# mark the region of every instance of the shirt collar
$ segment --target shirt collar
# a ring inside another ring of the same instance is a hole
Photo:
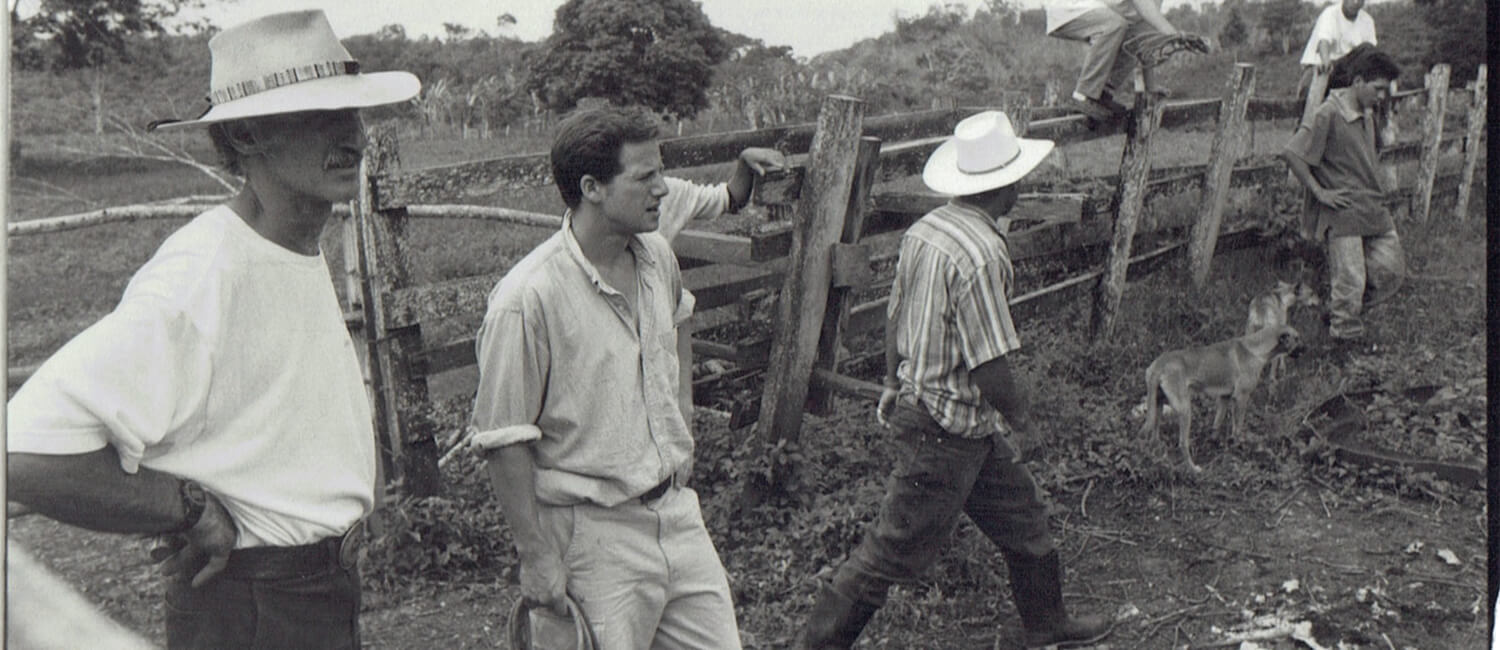
[[[1363,111],[1358,109],[1352,88],[1346,87],[1330,91],[1330,95],[1339,111],[1340,115],[1348,122],[1352,122],[1363,117]]]
[[[562,229],[562,236],[567,250],[572,260],[585,274],[596,289],[604,293],[619,293],[616,289],[604,282],[596,267],[583,253],[571,229],[572,215],[572,210],[568,209],[563,216]],[[634,255],[637,262],[645,266],[655,266],[656,261],[652,256],[648,247],[643,244],[640,239],[641,235],[637,234],[631,237],[628,243],[629,248]]]
[[[1005,217],[994,218],[990,217],[987,213],[975,207],[959,202],[957,196],[950,199],[947,205],[954,211],[960,214],[966,215],[983,222],[987,224],[993,228],[997,234],[1006,237],[1006,232],[1000,225],[999,220]]]

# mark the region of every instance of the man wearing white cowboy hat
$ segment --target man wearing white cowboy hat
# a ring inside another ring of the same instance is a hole
[[[362,74],[319,10],[267,16],[224,31],[211,40],[210,108],[196,119],[152,124],[161,129],[206,125],[226,167],[245,179],[238,194],[174,232],[131,280],[117,308],[55,353],[8,403],[9,498],[55,519],[95,530],[167,536],[153,558],[167,558],[166,633],[169,648],[357,648],[360,592],[356,555],[363,519],[375,506],[378,470],[371,414],[358,364],[318,241],[333,204],[356,196],[365,137],[358,109],[408,100],[420,89],[418,79],[405,72]]]
[[[990,110],[959,122],[952,137],[927,160],[922,179],[932,190],[956,196],[918,221],[903,235],[888,307],[885,343],[887,371],[876,414],[880,423],[893,430],[900,452],[875,524],[819,593],[799,642],[801,649],[849,648],[884,600],[891,584],[913,580],[935,561],[962,511],[1001,550],[1010,569],[1010,585],[1023,626],[1026,647],[1094,643],[1109,634],[1111,622],[1097,617],[1069,618],[1061,598],[1061,567],[1035,483],[1015,450],[1029,451],[1033,435],[1026,393],[1011,368],[1008,355],[1020,345],[1006,302],[1013,276],[1006,239],[996,220],[1009,212],[1018,198],[1015,183],[1042,161],[1053,148],[1051,141],[1017,138],[1006,115]]]

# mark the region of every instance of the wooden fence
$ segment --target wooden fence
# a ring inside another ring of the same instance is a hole
[[[773,335],[728,343],[693,340],[694,355],[734,361],[733,377],[763,376],[760,398],[736,406],[732,426],[756,425],[756,436],[767,444],[798,438],[804,411],[825,412],[832,393],[877,397],[880,387],[839,372],[850,359],[845,344],[852,336],[879,332],[884,325],[885,297],[867,298],[883,286],[877,268],[890,265],[901,231],[947,198],[926,192],[897,192],[882,187],[915,174],[959,120],[980,108],[945,109],[867,118],[860,99],[833,95],[826,98],[816,123],[663,140],[660,153],[668,170],[732,161],[745,146],[776,147],[789,154],[796,167],[761,180],[755,200],[785,219],[780,227],[739,235],[684,230],[673,244],[684,265],[684,285],[698,297],[692,327],[705,328],[739,318],[748,296],[779,294]],[[1284,164],[1273,158],[1245,156],[1250,122],[1298,118],[1304,108],[1296,98],[1254,97],[1254,68],[1238,64],[1226,81],[1222,98],[1159,102],[1148,94],[1138,98],[1134,117],[1124,128],[1126,139],[1119,176],[1079,179],[1114,187],[1112,195],[1044,192],[1023,182],[1016,214],[1031,224],[1008,235],[1013,260],[1028,260],[1089,246],[1108,246],[1105,265],[1011,299],[1013,308],[1073,289],[1093,289],[1091,330],[1097,338],[1112,328],[1127,275],[1151,267],[1169,253],[1187,247],[1192,277],[1200,284],[1207,277],[1216,248],[1252,240],[1249,230],[1221,231],[1222,214],[1230,188],[1269,187],[1288,182]],[[401,170],[394,136],[376,132],[365,158],[365,182],[357,203],[343,220],[349,322],[364,338],[368,374],[386,470],[409,495],[428,495],[440,492],[438,430],[429,393],[429,377],[475,364],[473,335],[449,342],[428,341],[422,328],[445,318],[479,318],[498,273],[422,285],[413,282],[406,225],[415,217],[472,218],[547,228],[559,227],[558,216],[462,204],[474,197],[551,185],[547,154],[531,154],[418,170]],[[1421,139],[1399,142],[1380,153],[1385,162],[1421,160],[1418,183],[1393,197],[1425,221],[1435,186],[1456,181],[1461,198],[1469,194],[1484,128],[1484,70],[1482,66],[1464,137],[1443,135],[1442,117],[1427,119]],[[1067,144],[1119,133],[1089,130],[1082,118],[1007,95],[1002,106],[1028,135]],[[1156,131],[1218,122],[1208,163],[1153,169],[1151,146]],[[118,212],[14,223],[7,227],[13,237],[101,222],[153,217]],[[1205,211],[1189,222],[1182,217],[1142,219],[1152,199],[1200,190]],[[1446,65],[1439,65],[1425,88],[1401,93],[1403,100],[1441,109],[1448,97]],[[1143,222],[1153,231],[1190,228],[1188,240],[1138,253],[1132,246]],[[1462,176],[1436,177],[1441,151],[1462,141],[1466,153]],[[11,381],[24,380],[27,369],[11,370]]]
[[[773,146],[791,154],[796,168],[761,180],[755,200],[788,218],[783,227],[740,236],[685,230],[673,244],[684,264],[684,283],[698,298],[694,325],[703,327],[733,319],[722,314],[740,309],[747,294],[778,292],[772,336],[729,343],[694,341],[695,355],[735,361],[737,375],[762,375],[761,398],[737,407],[732,425],[756,424],[756,437],[768,445],[798,438],[803,412],[825,410],[831,393],[878,396],[879,386],[840,373],[848,338],[883,329],[885,297],[855,301],[882,285],[875,268],[892,261],[901,230],[947,198],[924,192],[883,191],[883,185],[915,174],[960,119],[980,109],[964,108],[865,118],[863,101],[850,97],[826,97],[816,123],[664,140],[660,151],[668,170],[731,161],[746,146]],[[1018,306],[1070,288],[1093,288],[1092,331],[1102,337],[1113,326],[1127,273],[1186,245],[1195,279],[1206,278],[1217,242],[1249,239],[1246,230],[1220,233],[1223,210],[1230,188],[1285,184],[1287,175],[1280,160],[1245,156],[1248,122],[1300,117],[1303,107],[1299,100],[1254,97],[1254,68],[1240,64],[1227,79],[1223,97],[1164,103],[1142,94],[1127,132],[1120,175],[1102,180],[1116,187],[1113,195],[1047,194],[1025,185],[1016,214],[1042,222],[1009,234],[1012,258],[1025,260],[1091,245],[1109,245],[1105,266],[1011,299]],[[428,376],[474,364],[473,338],[429,346],[422,338],[423,323],[480,313],[499,273],[421,286],[411,286],[401,231],[413,205],[462,202],[471,197],[551,184],[547,157],[540,153],[414,171],[380,166],[387,156],[370,156],[369,193],[352,223],[359,231],[362,292],[378,396],[383,434],[403,456],[404,488],[415,495],[436,492],[436,430],[425,402]],[[1201,188],[1207,209],[1191,224],[1152,218],[1152,230],[1189,227],[1189,241],[1139,253],[1131,248],[1149,200]],[[1156,130],[1219,122],[1210,159],[1205,165],[1152,169],[1151,142]],[[1387,162],[1421,159],[1424,177],[1395,198],[1428,206],[1439,153],[1460,139],[1442,137],[1442,122],[1428,119],[1425,137],[1386,148],[1380,157]],[[1082,118],[1006,101],[1028,135],[1068,144],[1111,134],[1087,129]],[[1433,74],[1430,87],[1402,94],[1426,105],[1447,96],[1446,75]],[[503,221],[556,227],[557,217],[510,211],[492,216]],[[377,152],[396,145],[388,138],[376,137]],[[1466,189],[1473,175],[1457,179]]]

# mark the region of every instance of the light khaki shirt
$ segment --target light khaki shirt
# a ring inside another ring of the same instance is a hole
[[[534,424],[540,431],[539,439],[514,441],[534,446],[537,500],[550,506],[588,502],[610,507],[636,497],[674,475],[692,455],[694,442],[678,405],[679,371],[676,330],[692,313],[695,297],[682,287],[680,268],[665,238],[655,232],[635,236],[628,245],[636,260],[638,284],[638,314],[634,315],[621,292],[605,283],[595,267],[583,254],[572,233],[570,214],[561,228],[513,267],[492,291],[476,344],[480,378],[471,423],[477,437],[518,430],[515,425]]]

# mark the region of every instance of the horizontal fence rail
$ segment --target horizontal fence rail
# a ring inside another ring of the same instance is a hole
[[[920,190],[895,192],[880,185],[918,175],[931,154],[962,118],[987,107],[960,107],[865,118],[853,98],[831,98],[852,122],[818,122],[660,140],[663,165],[670,171],[732,162],[745,147],[770,147],[784,152],[793,166],[760,179],[753,198],[774,215],[744,235],[686,229],[672,244],[684,264],[683,285],[698,298],[691,329],[706,328],[759,317],[789,286],[828,291],[828,310],[801,295],[791,329],[777,325],[777,335],[807,338],[807,318],[822,322],[810,373],[801,373],[808,349],[785,360],[800,368],[793,374],[809,375],[767,381],[764,394],[788,381],[806,383],[808,409],[833,392],[875,399],[880,386],[839,373],[849,362],[872,359],[871,352],[841,353],[840,339],[883,329],[887,297],[878,294],[888,282],[902,231],[949,197]],[[473,200],[550,186],[552,182],[547,154],[524,154],[406,171],[395,162],[393,138],[373,147],[360,204],[334,206],[344,219],[350,294],[348,323],[360,336],[367,337],[383,439],[395,445],[430,444],[432,423],[427,402],[427,376],[472,367],[476,361],[473,334],[442,342],[424,341],[423,326],[451,319],[477,319],[502,272],[426,284],[412,284],[401,223],[409,219],[466,219],[556,230],[560,216],[474,204]],[[1124,174],[1020,184],[1021,195],[1007,238],[1012,259],[1021,262],[1120,244],[1116,213]],[[1124,238],[1123,276],[1137,277],[1160,267],[1189,245],[1187,238],[1156,244],[1152,250],[1129,252],[1137,215],[1141,233],[1178,232],[1195,225],[1195,214],[1157,215],[1139,208],[1174,195],[1203,191],[1212,165],[1136,166],[1130,181],[1135,214]],[[1434,173],[1439,154],[1462,144],[1466,152],[1476,151],[1476,132],[1471,109],[1467,133],[1444,134],[1442,120],[1433,120],[1419,139],[1403,140],[1379,152],[1385,164],[1421,160],[1421,176],[1416,187],[1403,186],[1387,197],[1391,204],[1428,199],[1419,195],[1458,182],[1461,191],[1471,182],[1477,153],[1465,157],[1468,176]],[[207,200],[172,205],[139,205],[6,224],[9,236],[28,236],[112,223],[190,218],[210,208]],[[787,353],[787,342],[753,331],[732,343],[694,340],[694,355],[733,361],[738,366],[694,381],[696,386],[765,378],[769,359]],[[1090,130],[1082,117],[1064,108],[1013,106],[1026,137],[1051,139],[1061,145],[1122,134],[1121,126]],[[1227,155],[1215,182],[1229,188],[1268,187],[1289,182],[1284,163],[1272,156]],[[1155,107],[1151,130],[1180,129],[1219,122],[1227,98],[1172,100]],[[1024,308],[1104,284],[1118,267],[1091,268],[1009,298],[1013,307]],[[1234,96],[1245,122],[1300,119],[1304,100],[1291,97]],[[838,165],[843,178],[808,178],[821,129],[835,123],[845,145],[822,144],[826,165]],[[1406,105],[1442,106],[1447,96],[1440,81],[1394,95]],[[1215,237],[1221,250],[1255,244],[1258,225],[1235,224]],[[737,427],[756,419],[757,404],[736,405]],[[7,368],[12,385],[25,381],[36,367]],[[796,419],[773,405],[775,433]],[[822,241],[810,255],[802,236]],[[817,275],[816,287],[801,274]]]

